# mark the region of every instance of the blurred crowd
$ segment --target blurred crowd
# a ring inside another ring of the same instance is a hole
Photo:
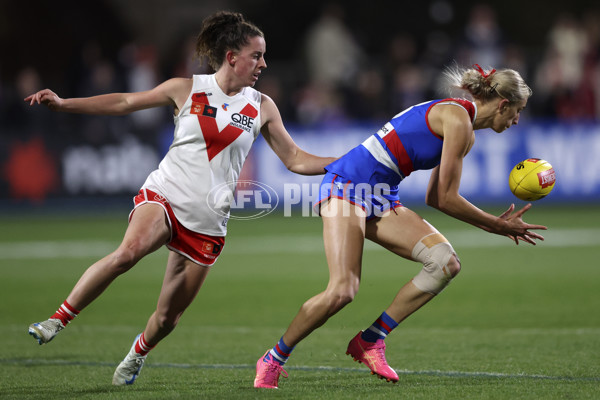
[[[454,63],[467,66],[477,63],[485,67],[512,68],[520,72],[533,90],[534,95],[529,102],[528,114],[537,118],[580,119],[600,119],[600,13],[590,11],[579,17],[565,13],[557,16],[539,49],[532,50],[510,41],[499,23],[494,8],[479,3],[468,10],[468,19],[461,33],[453,37],[441,31],[431,31],[421,44],[411,32],[400,32],[388,39],[385,52],[379,55],[367,54],[353,35],[350,26],[344,18],[344,8],[334,5],[325,9],[322,15],[308,30],[305,37],[306,83],[296,89],[291,97],[293,115],[287,117],[303,124],[334,123],[338,121],[371,119],[384,120],[414,104],[443,95],[440,91],[440,73],[444,67]],[[439,8],[430,10],[433,19],[451,18],[452,10],[446,2],[437,2]]]
[[[519,71],[532,88],[534,94],[527,109],[527,115],[537,118],[555,118],[567,120],[600,118],[600,13],[591,10],[579,16],[564,13],[555,17],[543,43],[537,49],[529,49],[509,39],[493,8],[484,4],[471,6],[461,32],[452,35],[441,30],[433,30],[423,37],[399,29],[394,35],[382,38],[384,51],[374,55],[351,27],[343,6],[331,3],[324,6],[320,15],[302,33],[302,45],[293,60],[272,61],[267,53],[268,68],[258,82],[257,88],[275,99],[286,122],[303,126],[341,125],[357,121],[384,121],[411,105],[444,95],[439,91],[440,70],[454,62],[463,65],[479,64],[485,67],[509,67]],[[49,83],[39,66],[24,65],[12,79],[0,81],[0,122],[4,132],[21,132],[28,127],[34,130],[57,122],[47,114],[27,110],[21,99],[43,87],[64,91],[58,95],[78,97],[117,91],[135,91],[146,90],[171,77],[210,72],[209,68],[194,58],[195,37],[190,36],[188,40],[175,44],[169,64],[162,63],[158,51],[153,45],[132,40],[110,53],[96,40],[87,41],[78,51],[78,59],[71,71]],[[129,132],[159,133],[171,119],[169,110],[147,110],[122,120],[88,117],[78,120],[70,119],[63,129],[72,129],[75,120],[82,140],[90,143],[110,141],[110,135],[119,135],[125,126]],[[437,1],[430,8],[431,19],[442,21],[452,17],[452,9],[447,2]],[[267,44],[275,32],[266,32]],[[49,86],[62,80],[63,84],[56,87]]]

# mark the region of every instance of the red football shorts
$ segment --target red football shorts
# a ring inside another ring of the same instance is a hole
[[[207,266],[211,266],[215,263],[223,248],[225,241],[225,237],[211,236],[191,231],[179,223],[169,203],[165,197],[150,190],[142,188],[134,199],[134,207],[129,216],[130,221],[136,208],[147,203],[153,203],[162,206],[164,210],[171,229],[171,236],[170,241],[166,244],[167,248],[180,254],[200,265]]]

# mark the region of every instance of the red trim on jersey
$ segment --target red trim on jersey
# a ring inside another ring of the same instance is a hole
[[[457,103],[464,107],[468,113],[469,117],[472,123],[475,116],[475,107],[473,103],[471,101],[463,99],[457,99],[449,98],[442,101],[452,101]]]
[[[200,105],[210,105],[206,93],[202,92],[192,94],[192,111],[197,107],[197,112],[192,113],[197,116],[207,148],[207,153],[209,161],[211,160],[240,136],[245,130],[228,124],[223,130],[219,131],[215,117],[217,109],[211,109],[211,113],[205,112],[206,108]],[[258,114],[258,110],[249,103],[238,113],[251,118],[255,118]]]
[[[429,123],[429,113],[433,107],[434,106],[439,103],[442,101],[438,102],[433,103],[435,104],[430,105],[426,112],[425,119],[426,124],[431,133],[436,137],[441,140],[443,140],[443,137],[439,136],[431,127]]]
[[[475,116],[475,107],[473,103],[467,100],[454,98],[445,98],[447,99],[440,100],[430,105],[426,112],[425,119],[428,128],[433,135],[443,141],[443,137],[439,136],[438,134],[434,132],[429,123],[429,118],[428,120],[429,113],[434,106],[442,102],[446,102],[451,101],[459,104],[465,108],[472,123]]]
[[[396,158],[398,162],[398,166],[404,177],[408,176],[414,171],[414,167],[412,161],[409,156],[407,152],[400,139],[394,130],[392,130],[382,138],[384,142],[389,149]]]

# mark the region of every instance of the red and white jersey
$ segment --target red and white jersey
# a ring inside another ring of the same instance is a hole
[[[143,187],[164,195],[170,204],[179,222],[189,230],[213,236],[225,236],[230,207],[238,178],[243,165],[253,143],[259,134],[261,125],[260,114],[261,93],[248,86],[235,96],[228,96],[219,88],[214,75],[194,75],[192,91],[184,105],[175,118],[174,140],[168,152],[157,169],[150,174]]]

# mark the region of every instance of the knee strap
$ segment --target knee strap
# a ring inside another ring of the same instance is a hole
[[[412,258],[423,263],[423,268],[412,280],[413,284],[421,291],[437,295],[450,283],[452,276],[447,266],[451,256],[456,254],[452,246],[442,234],[438,233],[434,233],[423,237],[414,247],[412,253]]]

